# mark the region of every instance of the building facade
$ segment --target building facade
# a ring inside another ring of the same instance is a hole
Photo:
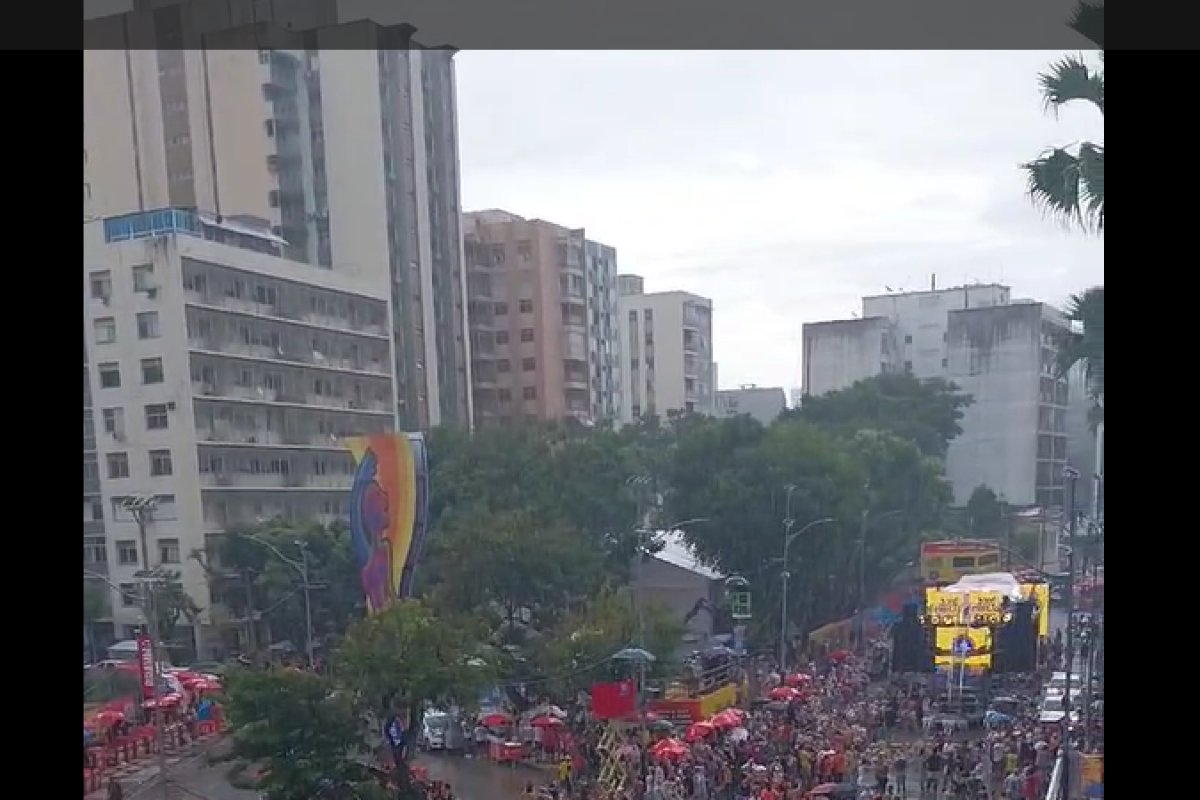
[[[669,412],[713,413],[714,373],[712,338],[712,304],[710,299],[682,291],[645,293],[643,279],[636,275],[622,275],[618,277],[622,410],[622,421],[631,422],[644,416],[654,415],[665,418]]]
[[[177,208],[99,220],[84,225],[85,406],[84,410],[85,572],[99,573],[119,589],[112,592],[113,636],[127,638],[143,619],[136,600],[135,573],[145,566],[178,572],[183,588],[204,611],[192,635],[201,658],[219,649],[220,605],[214,605],[203,568],[189,553],[209,548],[226,529],[276,518],[328,522],[344,518],[354,462],[341,441],[345,436],[390,431],[394,427],[395,395],[388,292],[375,281],[284,259],[285,241],[269,232]],[[130,498],[151,499],[145,551],[128,504]]]
[[[413,431],[441,424],[468,426],[472,417],[465,306],[453,50],[424,48],[411,39],[412,27],[384,28],[367,23],[351,26],[356,42],[374,37],[378,50],[341,48],[348,26],[328,26],[332,5],[309,2],[311,14],[294,30],[265,28],[258,38],[279,42],[275,49],[247,49],[234,20],[199,18],[188,5],[170,5],[88,23],[111,33],[113,48],[84,51],[85,216],[105,217],[168,207],[188,208],[268,227],[285,241],[285,255],[293,261],[355,274],[389,287],[392,302],[398,426]],[[176,49],[134,49],[148,29],[159,43],[179,42]],[[231,49],[185,49],[203,33],[211,43],[229,39]],[[302,35],[304,23],[316,26]]]
[[[1068,327],[1061,313],[1046,304],[1011,299],[1009,287],[993,284],[863,297],[862,318],[805,324],[803,335],[803,394],[817,395],[842,389],[862,379],[889,372],[949,380],[974,399],[960,423],[963,432],[950,443],[945,466],[958,504],[965,504],[974,488],[985,484],[1011,504],[1060,509],[1064,502],[1063,469],[1070,459],[1067,436],[1067,413],[1070,403],[1069,381],[1054,374],[1057,343]]]
[[[786,396],[782,387],[760,387],[753,385],[743,385],[737,389],[716,391],[714,399],[714,412],[716,416],[727,417],[734,417],[746,414],[764,425],[770,425],[786,409]]]
[[[616,356],[616,250],[586,239],[585,232],[542,220],[530,220],[498,209],[465,214],[468,311],[475,411],[479,424],[505,424],[521,419],[575,419],[587,423],[614,418],[619,407],[619,368]]]

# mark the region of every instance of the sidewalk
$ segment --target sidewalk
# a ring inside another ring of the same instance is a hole
[[[160,769],[160,759],[156,754],[136,762],[124,764],[105,770],[102,784],[99,790],[85,795],[85,800],[106,800],[108,784],[114,778],[122,785],[126,798],[130,798],[143,792],[158,777]],[[206,758],[210,751],[224,742],[226,738],[225,734],[218,733],[199,740],[192,740],[179,747],[166,749],[165,762],[168,771],[184,762],[191,762]]]

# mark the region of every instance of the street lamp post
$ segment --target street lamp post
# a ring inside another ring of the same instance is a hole
[[[867,506],[862,510],[859,543],[858,607],[858,621],[856,626],[858,633],[858,644],[859,652],[865,652],[865,645],[866,575],[866,542],[869,524],[871,520],[869,500],[869,496]],[[886,518],[906,513],[904,509],[893,509],[874,516],[873,521],[877,522]],[[870,484],[865,487],[869,495]]]
[[[781,622],[779,646],[779,661],[781,673],[786,670],[788,618],[788,590],[790,575],[788,568],[788,556],[791,544],[800,536],[809,530],[818,526],[834,523],[835,519],[827,517],[810,522],[794,533],[790,532],[794,522],[790,514],[790,505],[791,491],[795,488],[788,486],[788,512],[787,517],[784,521],[784,535],[782,557],[783,568],[781,575],[782,586],[781,597]]]
[[[1067,616],[1065,680],[1063,704],[1066,713],[1064,720],[1063,751],[1065,755],[1061,786],[1061,797],[1065,800],[1071,800],[1070,781],[1072,768],[1070,727],[1072,711],[1071,692],[1074,651],[1074,616],[1075,610],[1074,583],[1076,511],[1076,487],[1080,473],[1070,465],[1063,468],[1063,476],[1068,480],[1068,537],[1067,554],[1068,558],[1066,590],[1067,596]]]
[[[311,589],[315,588],[309,578],[309,567],[307,545],[302,539],[294,542],[300,550],[301,558],[299,562],[287,556],[272,543],[254,534],[244,534],[244,538],[251,540],[271,551],[280,561],[296,571],[301,578],[305,612],[306,642],[306,656],[309,668],[315,668],[315,642],[311,610]]]

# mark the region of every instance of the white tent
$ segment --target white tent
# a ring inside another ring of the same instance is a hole
[[[962,594],[974,592],[995,592],[1007,597],[1015,602],[1024,599],[1020,584],[1011,573],[989,573],[977,575],[965,576],[955,583],[945,587],[942,591],[949,593]]]

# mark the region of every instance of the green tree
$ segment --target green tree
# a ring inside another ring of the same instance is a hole
[[[1101,50],[1104,48],[1104,2],[1091,3],[1080,1],[1076,6],[1069,24],[1070,28],[1083,36]]]
[[[980,485],[973,490],[966,507],[967,523],[967,532],[970,536],[987,539],[998,538],[1003,534],[1005,523],[1005,510],[995,491],[984,485]]]
[[[223,537],[214,561],[204,563],[225,604],[233,615],[244,620],[261,616],[262,625],[247,625],[251,641],[262,647],[274,641],[289,641],[299,648],[303,648],[307,632],[302,579],[296,568],[280,559],[280,553],[295,563],[301,562],[301,543],[307,552],[310,584],[317,587],[310,591],[314,632],[320,645],[336,637],[364,613],[361,585],[350,542],[349,532],[345,525],[297,524],[277,519],[248,528],[233,531]]]
[[[192,646],[192,642],[178,642],[178,625],[183,620],[194,627],[202,610],[182,586],[179,572],[165,572],[160,583],[156,584],[153,590],[153,608],[159,639],[170,647],[187,650]]]
[[[444,517],[439,535],[430,543],[425,570],[439,606],[463,613],[480,613],[493,619],[495,626],[514,627],[523,613],[529,613],[531,626],[539,629],[571,605],[595,592],[603,581],[603,551],[564,523],[540,522],[529,512],[515,511],[486,512],[475,508],[463,514]]]
[[[1091,420],[1093,424],[1103,421],[1104,374],[1104,286],[1092,287],[1081,294],[1072,295],[1068,303],[1067,316],[1069,320],[1081,324],[1081,332],[1071,332],[1065,335],[1059,343],[1057,359],[1057,369],[1060,376],[1065,374],[1076,365],[1083,365],[1087,390],[1094,402]]]
[[[366,765],[362,722],[349,693],[339,692],[330,679],[308,672],[288,668],[268,670],[236,670],[227,677],[227,714],[233,729],[234,756],[262,766],[258,788],[268,800],[310,800],[314,798],[381,800],[387,796]]]
[[[804,420],[831,432],[850,435],[863,428],[884,431],[912,441],[927,455],[944,456],[951,440],[962,432],[959,422],[963,415],[963,409],[971,403],[971,397],[958,391],[958,386],[940,379],[919,379],[907,373],[889,373],[862,380],[845,389],[820,396],[807,396],[799,408],[785,412],[784,418]]]
[[[1036,205],[1049,215],[1069,224],[1077,225],[1087,231],[1102,232],[1104,221],[1104,145],[1084,141],[1071,147],[1056,147],[1048,149],[1039,158],[1021,165],[1026,175],[1027,193]],[[1104,85],[1103,52],[1100,52],[1101,66],[1089,66],[1081,56],[1067,56],[1052,64],[1048,71],[1039,76],[1040,86],[1046,108],[1056,115],[1063,106],[1078,101],[1091,104],[1103,117],[1104,109]]]
[[[89,660],[94,662],[99,660],[96,630],[99,623],[111,615],[111,604],[109,588],[99,580],[90,580],[85,578],[83,585],[83,619],[84,635],[88,651]]]
[[[914,443],[888,432],[861,428],[851,415],[832,415],[836,434],[794,414],[765,428],[744,417],[724,420],[708,419],[690,426],[677,443],[668,506],[673,516],[707,518],[707,524],[689,527],[684,534],[703,560],[716,566],[726,575],[740,574],[751,583],[756,610],[755,619],[769,636],[777,636],[785,517],[792,518],[794,533],[815,520],[832,518],[834,523],[814,528],[795,539],[789,550],[789,619],[801,629],[846,615],[857,606],[861,565],[865,563],[869,597],[913,556],[923,528],[936,524],[949,497],[938,459],[925,455]],[[862,561],[862,512],[867,511],[866,560]]]
[[[387,712],[393,706],[407,707],[410,712],[410,730],[414,728],[424,703],[455,703],[470,706],[491,675],[485,664],[481,664],[476,655],[482,632],[476,620],[460,615],[439,615],[420,600],[408,600],[361,620],[351,627],[334,656],[337,670],[342,679],[365,703],[364,710]]]
[[[626,647],[642,646],[657,657],[647,674],[653,677],[672,674],[678,665],[675,659],[685,627],[683,620],[672,618],[661,606],[649,605],[641,609],[641,622],[628,592],[606,591],[596,596],[584,606],[565,616],[544,640],[537,653],[536,661],[541,671],[539,685],[557,695],[569,695],[597,681],[619,678],[628,667],[609,660],[613,654]]]

